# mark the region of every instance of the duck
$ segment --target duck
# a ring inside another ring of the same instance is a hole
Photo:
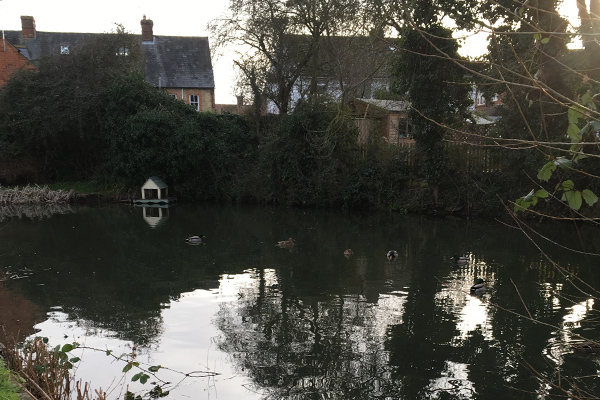
[[[451,262],[458,264],[465,264],[469,262],[469,258],[464,256],[455,255],[451,257]]]
[[[346,249],[343,254],[345,255],[343,256],[349,257],[353,255],[353,251],[350,249]]]
[[[292,238],[287,239],[289,240],[279,241],[277,245],[278,246],[284,248],[290,248],[294,246],[295,244],[295,240]]]
[[[398,256],[398,252],[394,250],[389,250],[387,254],[387,257],[389,261],[394,261]]]
[[[201,234],[199,235],[194,236],[190,236],[184,240],[186,241],[186,242],[190,244],[199,244],[203,243],[205,236]]]
[[[476,280],[474,285],[471,286],[470,291],[471,294],[478,294],[484,292],[485,290],[484,280],[480,278]]]

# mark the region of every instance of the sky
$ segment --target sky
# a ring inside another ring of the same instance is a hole
[[[6,30],[21,30],[21,15],[34,16],[37,30],[53,32],[83,32],[98,33],[114,31],[115,24],[122,24],[128,32],[141,34],[140,22],[144,15],[153,21],[154,34],[165,36],[206,36],[212,44],[210,33],[206,30],[207,23],[225,13],[229,0],[95,0],[0,0],[0,28]],[[220,55],[212,60],[215,80],[215,103],[226,104],[234,104],[236,101],[234,89],[235,72],[233,66],[233,55]],[[485,34],[480,34],[467,41],[462,54],[476,56],[486,49]],[[576,0],[564,0],[563,12],[576,17]]]

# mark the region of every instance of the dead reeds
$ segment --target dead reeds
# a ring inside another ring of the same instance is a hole
[[[72,202],[76,198],[76,194],[74,190],[52,190],[48,188],[48,186],[41,187],[36,185],[32,187],[28,185],[24,187],[4,188],[0,187],[0,204],[63,204]]]
[[[30,394],[33,398],[47,400],[102,400],[106,399],[106,394],[101,391],[96,390],[94,395],[89,385],[78,382],[73,382],[71,373],[72,363],[77,361],[68,357],[67,352],[63,351],[58,347],[51,350],[43,338],[37,338],[20,345],[9,346],[3,349],[3,355],[10,369],[21,377],[23,381],[18,383],[25,392]]]

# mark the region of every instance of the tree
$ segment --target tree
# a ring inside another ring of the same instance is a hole
[[[40,60],[36,70],[23,70],[16,74],[0,91],[0,124],[3,128],[0,134],[1,159],[17,161],[28,159],[33,165],[40,179],[60,179],[74,174],[88,177],[97,172],[103,161],[105,144],[102,128],[104,119],[102,103],[106,92],[116,77],[143,70],[144,60],[138,37],[125,32],[119,27],[115,33],[98,35],[67,55],[56,55]]]
[[[470,87],[466,70],[459,65],[461,58],[458,54],[458,43],[452,39],[452,31],[440,24],[441,10],[432,1],[417,2],[412,9],[404,10],[403,21],[395,21],[387,22],[402,30],[393,71],[393,90],[400,95],[405,95],[411,106],[409,113],[409,120],[412,126],[418,152],[424,156],[424,175],[428,183],[433,188],[434,200],[438,201],[438,187],[443,178],[447,168],[447,157],[443,141],[447,127],[457,128],[463,126],[468,116],[467,108],[471,103],[469,95]]]
[[[316,93],[318,53],[323,37],[342,32],[348,32],[348,27],[356,20],[359,9],[360,0],[296,0],[292,1],[276,0],[230,0],[228,17],[212,22],[209,27],[216,37],[216,47],[235,45],[243,49],[235,63],[243,75],[242,86],[249,85],[256,100],[269,100],[273,102],[281,115],[287,114],[290,107],[290,100],[294,86],[299,77],[308,69],[311,80],[312,94]],[[300,35],[306,35],[309,40],[304,40]],[[262,95],[257,94],[262,90]]]

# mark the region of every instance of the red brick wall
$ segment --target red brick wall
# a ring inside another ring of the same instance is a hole
[[[18,50],[7,42],[5,44],[1,38],[0,41],[0,87],[7,83],[15,70],[22,68],[33,68],[33,65],[22,55],[18,51]]]

